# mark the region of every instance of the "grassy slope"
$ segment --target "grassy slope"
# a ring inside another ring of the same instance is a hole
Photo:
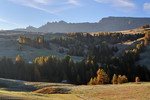
[[[150,84],[149,82],[145,83],[142,82],[141,84],[131,83],[124,84],[120,85],[100,85],[92,86],[82,85],[76,86],[69,84],[52,83],[38,82],[32,82],[20,81],[12,80],[0,79],[0,86],[3,81],[3,85],[5,83],[7,83],[7,87],[3,88],[0,88],[0,98],[4,98],[6,99],[11,98],[15,99],[34,100],[36,99],[41,100],[81,100],[98,100],[102,99],[107,100],[113,100],[111,99],[118,100],[130,99],[143,100],[149,100],[150,98]],[[70,90],[69,93],[70,94],[42,94],[34,93],[33,91],[37,89],[39,89],[43,87],[52,87],[52,86],[57,88],[58,87],[64,88]],[[15,85],[15,88],[10,88],[14,86],[14,83],[17,84],[18,88]],[[32,91],[31,87],[35,87],[34,88]],[[30,90],[29,88],[30,86]]]
[[[116,44],[113,46],[117,46],[119,50],[115,55],[115,56],[119,56],[124,54],[125,50],[130,50],[135,48],[137,44],[144,40],[144,38],[139,38],[139,39],[132,41],[128,41]]]
[[[83,100],[79,98],[75,95],[73,94],[50,94],[52,95],[39,94],[31,92],[21,92],[13,91],[3,90],[5,89],[2,90],[1,88],[0,93],[0,99],[3,98],[8,99],[6,100],[11,99],[16,99],[14,100],[18,99],[19,100],[19,99],[24,100],[70,100],[70,98],[73,98],[73,100]]]
[[[140,54],[140,59],[137,63],[137,64],[146,65],[150,70],[150,45],[148,45],[145,50],[145,51]]]
[[[5,86],[0,88],[0,99],[6,99],[6,100],[10,99],[21,100],[19,99],[24,100],[70,100],[70,98],[73,98],[73,100],[83,100],[81,99],[77,96],[74,94],[54,94],[48,95],[35,93],[32,91],[34,91],[41,88],[46,87],[62,87],[64,88],[71,87],[74,85],[68,84],[55,83],[41,82],[31,82],[16,80],[0,78],[0,86]]]
[[[107,100],[111,99],[112,100],[112,99],[116,100],[117,99],[121,100],[126,99],[131,99],[146,100],[150,99],[150,83],[135,84],[133,83],[126,83],[128,84],[116,85],[105,85],[89,86],[83,86],[75,87],[74,92],[78,94],[78,96],[79,96],[85,99],[90,100],[109,99]]]
[[[17,50],[19,46],[19,45],[16,40],[15,38],[4,38],[0,36],[0,58],[2,58],[4,56],[11,58],[13,58],[14,61],[16,59],[14,58],[18,55],[24,56],[22,57],[27,61],[32,61],[34,58],[44,56],[54,55],[55,56],[62,57],[60,58],[64,57],[65,54],[62,54],[55,51],[57,50],[53,50],[43,49],[45,48],[41,49],[37,49],[29,46],[24,45],[23,47],[23,51],[19,51]],[[79,61],[84,58],[82,57],[72,56],[72,57],[75,61]]]

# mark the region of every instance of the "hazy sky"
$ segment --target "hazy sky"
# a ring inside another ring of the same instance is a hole
[[[131,17],[150,17],[150,0],[0,0],[0,29],[11,29],[15,28],[28,27],[26,26],[31,25],[37,27],[38,27],[48,22],[58,21],[63,20],[67,22],[76,22],[74,23],[81,22],[98,22],[101,18],[110,16]]]

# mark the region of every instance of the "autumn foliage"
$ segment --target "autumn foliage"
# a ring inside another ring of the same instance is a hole
[[[112,80],[112,84],[117,84],[118,83],[117,79],[117,75],[115,74],[114,73]]]
[[[124,75],[122,75],[124,76],[118,75],[118,80],[117,78],[118,84],[127,83],[128,82],[128,78]]]
[[[97,73],[97,77],[93,78],[90,79],[89,85],[96,85],[105,84],[109,83],[109,78],[106,72],[102,69],[98,69]]]
[[[127,83],[128,82],[128,78],[124,75],[123,76],[119,75],[118,76],[115,74],[114,73],[112,80],[112,84],[118,84]]]
[[[136,83],[140,82],[140,78],[138,77],[136,77],[135,80]]]
[[[146,24],[141,27],[143,28],[150,28],[150,25]]]

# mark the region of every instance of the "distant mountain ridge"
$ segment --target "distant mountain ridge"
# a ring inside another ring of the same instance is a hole
[[[46,24],[38,28],[36,28],[32,26],[30,26],[24,29],[14,29],[18,31],[36,32],[106,32],[127,30],[141,27],[142,26],[145,24],[150,24],[150,18],[127,17],[108,17],[106,18],[102,18],[99,22],[95,23],[87,23],[89,22],[83,23],[68,23],[64,21],[54,22],[49,22]]]

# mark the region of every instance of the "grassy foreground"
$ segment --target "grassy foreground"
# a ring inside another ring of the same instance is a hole
[[[0,85],[6,86],[0,88],[0,100],[6,100],[10,99],[21,100],[150,100],[150,82],[143,82],[138,84],[134,83],[130,83],[117,85],[97,85],[93,86],[81,85],[77,86],[69,84],[52,83],[40,82],[31,82],[12,80],[4,79],[0,79]],[[34,91],[38,90],[39,89],[46,88],[44,87],[55,88],[59,88],[67,90],[66,92],[65,90],[65,94],[47,94],[35,93]],[[17,84],[16,86],[14,85]],[[7,85],[4,85],[5,84]]]
[[[120,100],[150,100],[150,83],[134,84],[136,83],[126,83],[128,84],[112,85],[105,85],[89,86],[79,86],[79,88],[78,90],[76,86],[73,93],[77,94],[84,99],[89,100],[117,100],[115,99]]]

